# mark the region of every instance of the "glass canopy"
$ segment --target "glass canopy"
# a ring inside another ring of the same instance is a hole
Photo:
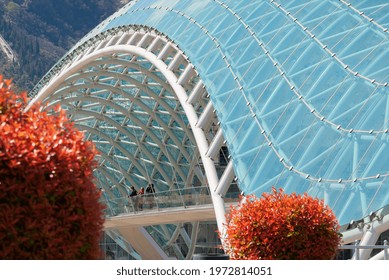
[[[172,41],[194,67],[197,75],[189,92],[200,79],[206,90],[196,108],[199,115],[211,101],[215,114],[212,124],[220,126],[239,188],[246,194],[253,193],[259,196],[274,186],[288,192],[306,193],[324,200],[335,212],[341,224],[356,220],[388,204],[389,200],[389,149],[388,144],[389,96],[389,16],[389,4],[385,1],[352,1],[229,0],[144,0],[132,1],[85,36],[59,63],[63,63],[89,42],[107,32],[114,34],[124,27],[150,28]],[[126,195],[126,185],[144,186],[152,179],[160,190],[188,187],[195,183],[199,185],[206,184],[202,164],[188,120],[171,87],[163,76],[148,60],[124,53],[118,53],[114,56],[103,56],[68,78],[61,86],[67,92],[77,92],[72,99],[67,95],[65,104],[78,125],[86,130],[88,139],[93,140],[102,152],[97,177],[101,188],[112,188],[107,194],[112,198]],[[45,83],[44,78],[31,93],[36,94]],[[175,71],[181,73],[186,69],[178,67]],[[95,88],[89,84],[99,84]]]

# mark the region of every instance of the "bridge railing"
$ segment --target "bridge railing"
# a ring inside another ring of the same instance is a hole
[[[194,187],[157,192],[148,194],[133,196],[135,197],[125,197],[113,199],[110,200],[105,211],[106,216],[114,216],[131,213],[136,214],[145,211],[159,211],[167,208],[182,207],[186,208],[187,207],[212,204],[212,200],[209,188],[208,186],[202,186],[198,187]],[[225,200],[227,202],[237,202],[239,199],[239,193],[227,193]]]
[[[338,249],[344,251],[349,250],[350,256],[351,257],[356,260],[360,260],[360,251],[364,249],[381,251],[381,249],[383,253],[382,258],[384,260],[389,260],[389,245],[387,240],[384,240],[383,244],[381,245],[373,244],[375,245],[360,245],[358,240],[354,244],[342,245]]]

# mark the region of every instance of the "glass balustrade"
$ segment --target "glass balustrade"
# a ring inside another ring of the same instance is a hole
[[[164,209],[181,207],[185,208],[204,205],[212,205],[212,200],[209,188],[208,186],[202,186],[198,187],[195,187],[171,190],[145,194],[126,198],[126,197],[111,199],[106,208],[105,213],[107,217],[133,213],[134,214],[153,211],[160,211]],[[237,192],[226,194],[225,202],[237,202],[239,199],[239,193]]]

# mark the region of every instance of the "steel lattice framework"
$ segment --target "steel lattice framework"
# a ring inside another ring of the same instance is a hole
[[[389,45],[388,41],[389,5],[386,1],[220,1],[216,0],[146,1],[131,2],[90,32],[54,66],[32,91],[33,101],[45,101],[48,110],[57,103],[67,109],[72,119],[86,134],[87,138],[94,141],[101,152],[96,176],[109,208],[116,198],[126,196],[130,185],[141,187],[152,181],[160,191],[208,185],[211,191],[219,228],[223,229],[225,213],[223,199],[232,183],[237,183],[242,192],[259,194],[270,190],[272,186],[281,187],[287,192],[307,193],[324,200],[333,209],[344,229],[346,243],[359,239],[368,244],[375,244],[380,234],[388,229],[386,207],[389,203],[388,162],[389,158],[388,135],[389,105]],[[229,149],[228,163],[221,173],[218,169],[219,152],[223,146]],[[175,237],[178,227],[172,230],[166,226],[164,230]]]

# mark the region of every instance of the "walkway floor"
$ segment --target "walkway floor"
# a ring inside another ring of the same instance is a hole
[[[134,227],[147,226],[159,224],[174,224],[182,222],[201,221],[209,221],[216,220],[214,208],[210,203],[206,205],[190,206],[186,208],[181,207],[157,209],[145,209],[136,213],[121,214],[117,216],[113,216],[106,219],[104,226],[107,229],[123,227],[134,226]],[[226,204],[226,209],[229,208],[230,204]]]
[[[121,214],[117,216],[113,216],[106,219],[104,226],[106,230],[115,229],[120,233],[122,237],[128,241],[144,260],[157,260],[168,259],[168,257],[144,228],[144,226],[167,224],[174,224],[186,222],[203,221],[215,221],[216,219],[214,208],[212,204],[207,204],[205,205],[193,205],[186,208],[180,207],[156,209],[145,209],[136,213]],[[226,205],[227,210],[231,204],[231,203]]]

